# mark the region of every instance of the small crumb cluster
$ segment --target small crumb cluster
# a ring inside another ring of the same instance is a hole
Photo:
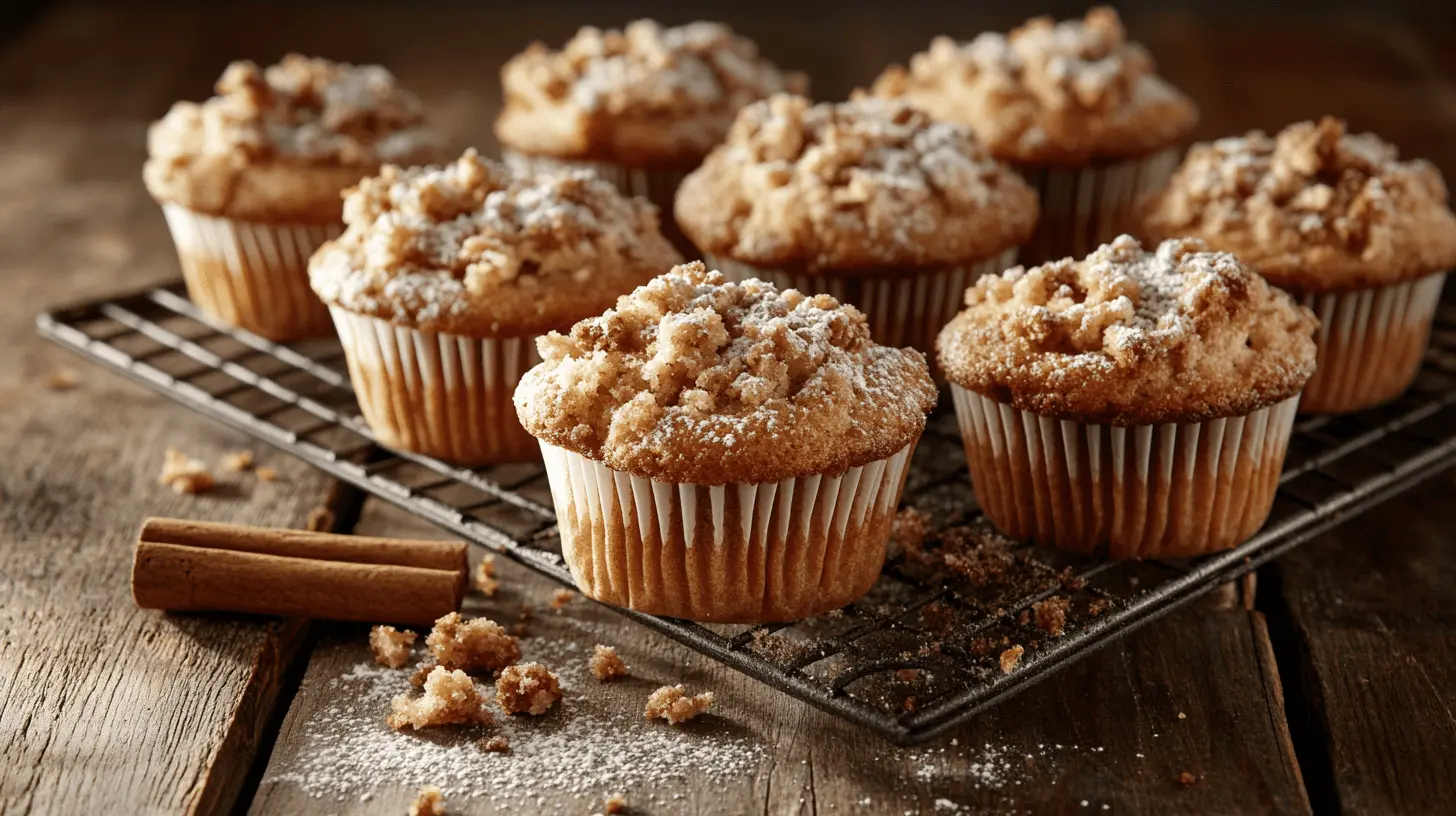
[[[391,626],[379,625],[371,629],[369,639],[370,648],[377,664],[391,668],[402,668],[412,657],[412,647],[419,635],[415,632],[408,630],[398,630]]]
[[[471,674],[489,674],[503,669],[520,659],[521,653],[518,640],[497,623],[486,618],[464,619],[455,611],[440,618],[426,639],[426,643],[438,664],[448,669],[459,669]]]
[[[215,484],[215,479],[206,463],[191,457],[173,448],[167,448],[162,470],[158,479],[159,484],[170,487],[175,493],[193,495],[204,493],[212,489]]]
[[[499,590],[500,583],[496,576],[494,555],[485,555],[480,560],[473,574],[473,585],[481,594],[488,598],[493,598]]]
[[[707,712],[714,701],[714,693],[706,692],[689,696],[682,684],[672,686],[664,686],[651,693],[648,699],[644,713],[646,719],[662,719],[674,725],[687,722]]]
[[[421,788],[409,807],[408,816],[445,816],[446,812],[445,803],[441,789],[437,786],[431,785]]]
[[[590,669],[597,680],[607,682],[627,677],[630,673],[628,667],[618,654],[615,648],[596,643],[590,662]]]
[[[436,665],[430,672],[423,683],[423,695],[415,699],[403,694],[393,699],[387,722],[390,727],[400,730],[407,728],[419,729],[449,725],[490,725],[494,718],[488,708],[488,701],[470,676],[461,670],[452,671]]]
[[[562,697],[558,677],[540,664],[534,661],[506,667],[501,673],[496,683],[496,701],[509,714],[543,715]]]
[[[1054,596],[1033,604],[1033,616],[1037,627],[1052,637],[1060,637],[1064,632],[1067,620],[1067,614],[1070,604],[1067,598],[1060,596]]]

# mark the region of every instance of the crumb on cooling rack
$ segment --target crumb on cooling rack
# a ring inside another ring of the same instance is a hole
[[[306,529],[310,531],[326,532],[333,529],[336,519],[334,512],[325,505],[320,504],[310,509],[306,522]]]
[[[442,791],[438,786],[426,785],[419,790],[408,811],[408,816],[444,816],[446,812]]]
[[[683,685],[679,684],[674,686],[664,686],[651,693],[647,701],[644,714],[647,719],[661,718],[674,725],[689,721],[708,711],[714,701],[714,695],[711,691],[692,696],[687,695]]]
[[[618,793],[610,795],[604,800],[603,811],[607,815],[625,814],[627,810],[626,798],[623,794]]]
[[[1087,611],[1090,616],[1098,616],[1102,614],[1113,605],[1111,600],[1106,598],[1094,598],[1087,603]]]
[[[538,716],[546,713],[562,697],[558,677],[536,661],[505,667],[496,682],[496,701],[509,715],[522,713]]]
[[[576,598],[576,593],[568,589],[563,588],[555,591],[549,606],[559,613],[567,605]]]
[[[493,598],[499,589],[500,583],[496,577],[494,556],[487,554],[482,557],[473,574],[473,585],[482,595],[488,598]]]
[[[419,636],[416,632],[409,630],[398,630],[391,626],[377,625],[370,630],[369,645],[377,664],[391,668],[401,668],[409,661],[413,645]]]
[[[1044,600],[1034,603],[1032,607],[1036,626],[1053,638],[1063,635],[1067,619],[1067,612],[1070,604],[1066,598],[1059,596],[1053,596]]]
[[[914,682],[920,675],[921,670],[915,668],[899,669],[895,673],[896,678],[903,682]]]
[[[999,658],[999,664],[1003,673],[1009,674],[1014,671],[1025,651],[1024,647],[1019,645],[1013,645],[1001,652]]]
[[[630,672],[628,667],[618,654],[614,647],[596,644],[590,662],[590,669],[597,680],[606,682],[629,676]]]
[[[930,529],[930,517],[913,507],[907,506],[896,514],[892,523],[892,536],[907,558],[913,561],[920,561],[924,553],[923,546]]]
[[[47,377],[46,386],[51,391],[67,391],[78,387],[81,381],[80,375],[75,369],[65,366],[59,366],[52,369]]]
[[[460,669],[472,674],[492,673],[501,670],[520,659],[521,653],[518,640],[497,623],[483,617],[465,620],[456,612],[451,612],[437,620],[426,642],[439,664],[450,669]]]
[[[1185,770],[1179,773],[1178,780],[1179,784],[1185,787],[1194,785],[1197,781],[1197,777],[1189,771]]]
[[[163,467],[158,480],[159,484],[169,487],[176,493],[193,495],[208,492],[215,484],[215,479],[205,463],[189,456],[173,448],[168,448],[166,452]]]
[[[912,712],[916,710],[917,703],[915,695],[910,695],[905,698],[903,704],[903,709],[907,712]]]
[[[238,473],[250,470],[254,467],[255,457],[251,450],[241,450],[223,454],[219,462],[219,467],[224,471],[230,473]]]
[[[397,731],[408,727],[416,729],[449,725],[489,725],[493,720],[487,701],[469,675],[462,671],[452,671],[436,666],[425,679],[422,696],[413,699],[406,694],[397,695],[392,701],[387,723]]]

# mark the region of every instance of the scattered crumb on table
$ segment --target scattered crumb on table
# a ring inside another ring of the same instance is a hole
[[[590,669],[597,680],[606,682],[629,676],[630,672],[628,667],[618,654],[614,647],[596,644],[590,662]]]
[[[496,577],[494,556],[486,554],[479,562],[473,575],[473,585],[483,595],[488,598],[494,597],[499,589],[500,584]]]
[[[76,370],[66,366],[59,366],[52,369],[47,377],[46,386],[51,391],[67,391],[78,387],[81,381],[80,375]]]
[[[647,701],[644,716],[648,719],[661,718],[674,725],[686,722],[708,711],[714,700],[714,693],[706,692],[693,696],[687,695],[683,685],[679,684],[674,686],[664,686],[651,693]]]
[[[398,630],[391,626],[379,625],[371,629],[369,637],[370,648],[377,663],[390,668],[401,668],[410,660],[413,645],[419,636],[416,632],[409,630]]]
[[[407,816],[443,816],[446,812],[443,796],[440,787],[429,785],[421,788],[416,797],[410,805]]]
[[[169,487],[177,493],[193,495],[203,493],[211,489],[215,484],[214,478],[206,464],[173,448],[168,448],[165,454],[163,467],[158,480],[159,484]]]
[[[486,697],[482,695],[472,678],[463,671],[452,671],[436,666],[425,679],[422,695],[414,699],[403,693],[393,698],[387,722],[390,727],[400,731],[407,727],[417,729],[450,725],[489,725],[493,720]]]
[[[558,678],[541,664],[534,662],[530,662],[505,667],[496,682],[496,701],[509,715],[522,713],[538,716],[547,712],[562,696]]]
[[[450,669],[460,669],[472,674],[491,673],[502,669],[519,660],[521,653],[518,640],[497,623],[484,617],[465,620],[456,612],[451,612],[437,620],[426,640],[427,645],[440,665]]]
[[[576,597],[576,593],[568,589],[557,589],[550,603],[551,608],[559,612]]]
[[[1024,653],[1024,647],[1018,644],[1013,645],[1001,652],[999,659],[999,665],[1004,674],[1009,674],[1015,669]]]
[[[224,472],[237,473],[253,469],[255,459],[252,450],[241,450],[233,452],[226,453],[220,458],[219,466]]]

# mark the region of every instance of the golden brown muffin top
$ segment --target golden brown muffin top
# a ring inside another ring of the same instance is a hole
[[[667,164],[691,167],[721,140],[740,107],[783,90],[802,90],[806,84],[801,74],[781,72],[773,63],[759,56],[756,44],[721,23],[698,22],[668,29],[651,20],[637,20],[621,30],[584,27],[560,50],[552,50],[537,41],[501,69],[506,103],[494,126],[503,146],[519,152],[568,159],[591,159],[631,165]]]
[[[291,54],[264,70],[248,60],[230,64],[215,86],[218,95],[201,103],[179,102],[149,129],[144,179],[154,198],[208,214],[263,221],[339,219],[341,191],[386,163],[411,164],[438,159],[441,140],[426,124],[421,101],[398,85],[389,70],[373,65],[357,66]]]
[[[1145,155],[1173,145],[1190,132],[1198,115],[1190,100],[1155,73],[1155,62],[1141,45],[1128,41],[1119,16],[1109,7],[1092,8],[1082,20],[1055,22],[1049,17],[1036,17],[1007,35],[989,31],[964,44],[943,36],[935,39],[928,50],[912,57],[909,69],[892,65],[874,84],[877,95],[905,97],[938,118],[968,124],[997,158],[1035,164],[1065,165]]]
[[[1143,230],[1153,237],[1198,236],[1217,249],[1234,252],[1276,285],[1300,292],[1342,291],[1402,282],[1456,267],[1456,217],[1450,210],[1446,187],[1439,171],[1426,161],[1400,161],[1396,148],[1372,134],[1349,134],[1343,121],[1327,116],[1318,122],[1294,123],[1272,138],[1259,131],[1194,147],[1165,190],[1148,202]]]
[[[993,399],[1042,416],[1118,426],[1189,422],[1244,415],[1298,394],[1315,371],[1315,316],[1228,253],[1208,252],[1199,240],[1171,240],[1146,253],[1130,236],[1122,236],[1080,261],[1069,259],[984,277],[966,293],[967,308],[941,332],[937,344],[939,361],[952,382]]]
[[[402,169],[390,165],[349,192],[345,204],[345,233],[317,250],[308,267],[313,288],[326,303],[421,330],[481,337],[512,337],[568,328],[578,320],[597,313],[681,258],[659,231],[656,208],[643,199],[625,197],[587,170],[522,177],[470,150],[451,165]]]
[[[890,456],[919,438],[937,395],[923,354],[875,345],[861,312],[826,295],[810,296],[756,280],[733,284],[697,261],[677,267],[623,298],[603,315],[579,322],[567,335],[553,333],[537,341],[543,362],[526,374],[514,395],[517,413],[526,429],[539,439],[602,462],[614,470],[663,481],[700,484],[759,483],[818,473],[834,474]]]
[[[779,95],[743,108],[727,138],[680,186],[674,211],[684,233],[705,252],[764,267],[835,271],[887,268],[898,270],[961,264],[989,258],[1027,239],[1034,227],[1038,212],[1035,192],[1012,171],[991,158],[966,127],[936,121],[904,101],[859,97],[847,102],[814,104],[800,96]]]

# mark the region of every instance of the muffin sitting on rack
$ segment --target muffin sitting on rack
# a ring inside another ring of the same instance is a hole
[[[341,192],[387,163],[410,165],[439,160],[441,139],[426,125],[421,101],[398,86],[390,73],[379,66],[355,66],[292,54],[265,70],[248,61],[230,64],[216,86],[218,95],[200,104],[180,101],[150,129],[144,179],[148,190],[161,205],[176,244],[189,295],[206,315],[281,343],[331,333],[327,310],[308,288],[307,259],[318,246],[341,231]]]
[[[562,550],[578,587],[590,597],[645,612],[704,621],[739,622],[782,621],[815,615],[845,605],[868,591],[879,575],[908,461],[937,397],[923,354],[875,345],[861,313],[825,295],[811,296],[755,280],[732,284],[697,262],[681,266],[621,299],[613,310],[539,341],[544,362],[524,376],[514,398],[522,423],[541,441],[561,532]]]
[[[1088,553],[1105,548],[1113,558],[1183,557],[1229,548],[1247,539],[1262,525],[1272,505],[1301,390],[1315,369],[1314,316],[1228,253],[1207,252],[1198,240],[1167,241],[1150,254],[1126,235],[1081,261],[1066,260],[985,278],[966,294],[967,308],[940,334],[938,355],[950,381],[977,499],[991,520],[1010,536]]]
[[[391,166],[351,190],[345,204],[346,232],[314,254],[309,269],[314,290],[329,306],[345,350],[352,380],[366,421],[383,444],[467,466],[539,458],[538,447],[516,421],[510,398],[520,376],[537,362],[535,337],[595,314],[681,258],[657,229],[657,209],[640,198],[627,198],[586,170],[522,177],[469,151],[451,165],[403,170]]]

